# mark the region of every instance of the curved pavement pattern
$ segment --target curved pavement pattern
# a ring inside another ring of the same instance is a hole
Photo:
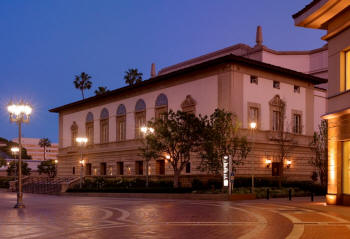
[[[340,216],[305,207],[301,204],[289,202],[259,200],[240,202],[216,201],[128,199],[85,197],[55,196],[26,194],[24,199],[27,208],[18,210],[12,208],[16,200],[14,193],[0,193],[0,238],[110,238],[202,238],[238,238],[242,239],[257,238],[287,238],[291,239],[302,238],[350,238],[350,222]]]

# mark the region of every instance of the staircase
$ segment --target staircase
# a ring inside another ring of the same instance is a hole
[[[50,194],[52,194],[64,192],[72,185],[79,182],[79,178],[77,177],[57,177],[53,178],[45,177],[33,177],[29,176],[24,178],[23,179],[22,189],[24,193]],[[10,182],[10,191],[16,191],[16,187],[17,181],[14,181]]]

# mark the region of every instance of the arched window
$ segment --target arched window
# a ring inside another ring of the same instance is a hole
[[[160,118],[160,117],[168,112],[168,99],[166,95],[164,94],[159,94],[157,98],[155,104],[155,119]]]
[[[122,141],[126,139],[126,109],[124,105],[122,104],[120,104],[117,109],[116,118],[117,133],[116,131],[117,138],[117,141]]]
[[[94,142],[94,121],[93,114],[90,112],[89,112],[86,117],[86,136],[88,139],[88,144],[93,144]]]
[[[76,140],[76,139],[78,135],[78,126],[75,121],[74,121],[71,127],[71,146],[75,146],[77,145]]]
[[[105,108],[102,109],[100,116],[100,143],[108,143],[109,141],[109,113],[107,109]]]
[[[141,127],[145,125],[146,123],[146,105],[143,99],[139,99],[136,103],[135,108],[135,138],[141,138],[142,136]]]
[[[188,113],[195,114],[196,108],[196,102],[192,97],[191,95],[187,95],[185,99],[182,103],[181,105],[182,111]]]

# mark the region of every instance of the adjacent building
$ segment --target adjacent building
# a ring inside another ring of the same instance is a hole
[[[27,154],[32,157],[32,160],[44,160],[44,148],[39,146],[39,143],[40,139],[38,138],[21,138],[22,146],[27,149]],[[51,147],[46,147],[45,152],[45,159],[48,160],[55,160],[57,159],[58,149],[58,144],[56,143],[51,143]],[[18,143],[18,138],[16,138],[11,141]]]
[[[326,30],[328,32],[321,39],[328,41],[328,59],[329,65],[328,70],[329,79],[327,105],[327,114],[323,117],[328,120],[328,185],[327,204],[345,204],[350,205],[350,91],[350,1],[344,0],[340,1],[332,0],[314,0],[303,9],[294,15],[295,25],[303,27]]]

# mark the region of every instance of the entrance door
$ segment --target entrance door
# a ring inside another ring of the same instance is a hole
[[[90,176],[92,172],[92,170],[91,163],[88,163],[86,164],[85,175]]]
[[[272,176],[280,176],[280,164],[282,163],[278,162],[273,162],[272,165]]]

